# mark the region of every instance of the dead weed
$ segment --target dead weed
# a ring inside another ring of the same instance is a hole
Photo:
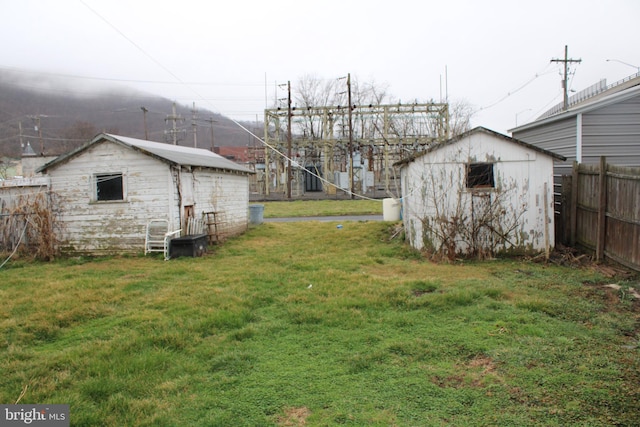
[[[284,410],[284,415],[279,416],[277,421],[279,426],[297,427],[306,425],[306,420],[311,414],[310,410],[306,407],[300,407],[298,408],[288,408]]]

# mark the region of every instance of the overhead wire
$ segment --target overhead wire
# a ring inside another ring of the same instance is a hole
[[[526,81],[514,89],[508,92],[503,96],[497,100],[485,106],[478,108],[476,112],[483,111],[491,108],[501,103],[510,97],[519,92],[539,78],[550,73],[555,72],[555,70],[548,70],[551,64],[547,64],[542,70],[536,73],[530,78]]]
[[[201,101],[211,105],[212,99],[204,97],[191,86],[196,85],[207,84],[198,82],[185,82],[171,70],[154,57],[96,10],[89,5],[83,0],[79,0],[84,6],[102,21],[116,32],[146,57],[172,77],[176,81],[170,82],[156,82],[145,80],[134,80],[103,78],[92,78],[96,80],[123,81],[146,83],[173,84],[180,84],[188,89]],[[478,109],[480,111],[491,108],[499,104],[511,96],[520,91],[542,76],[549,73],[545,70],[550,66],[548,64],[541,72],[537,73],[525,82],[496,101]],[[279,156],[295,165],[300,166],[298,162],[290,158],[284,153],[280,151],[233,118],[228,118],[234,124],[267,147]],[[307,170],[308,173],[329,185],[337,186],[314,172]],[[355,193],[350,190],[346,190],[348,194],[367,199],[367,197]],[[65,75],[69,77],[79,77],[81,76]],[[52,138],[45,138],[51,140],[56,140]]]
[[[151,55],[93,8],[86,4],[85,0],[79,0],[83,5],[135,47],[145,56],[174,78],[178,82],[191,91],[199,100],[211,105],[215,108],[211,103],[192,87],[185,82],[178,76]],[[283,153],[260,137],[256,135],[246,127],[233,118],[229,117],[229,120],[244,131],[261,142],[262,144],[293,165],[300,165],[297,161],[288,157],[285,153]],[[363,199],[376,200],[353,192],[353,189],[345,190],[340,188],[351,196],[358,197]],[[329,185],[339,188],[339,187],[315,173],[309,171],[307,172]]]

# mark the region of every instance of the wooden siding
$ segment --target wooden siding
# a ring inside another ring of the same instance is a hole
[[[553,177],[553,158],[517,144],[483,134],[475,134],[456,143],[419,157],[401,169],[403,204],[403,219],[408,240],[413,247],[420,250],[424,248],[424,238],[426,231],[423,226],[425,220],[429,221],[445,212],[452,212],[457,209],[452,206],[459,202],[458,194],[466,207],[471,205],[473,194],[464,188],[465,165],[470,161],[488,161],[495,162],[496,186],[512,186],[513,190],[507,205],[513,208],[511,212],[507,209],[503,216],[507,217],[521,210],[520,224],[509,238],[509,242],[518,242],[518,247],[505,242],[503,249],[508,250],[535,252],[545,250],[545,232],[550,246],[554,246],[553,205],[552,187]],[[427,236],[432,241],[438,237]],[[545,198],[548,203],[546,209],[544,203]],[[545,230],[545,219],[548,224]],[[546,185],[547,193],[543,193]]]
[[[60,238],[64,251],[91,253],[110,252],[124,250],[143,250],[145,229],[148,221],[155,218],[169,219],[177,227],[176,211],[169,209],[175,192],[168,165],[149,156],[143,155],[125,147],[109,142],[103,142],[90,147],[86,152],[49,171],[51,179],[51,190],[58,195],[62,212],[61,220],[64,225]],[[103,173],[122,173],[125,190],[125,201],[95,202],[94,175]]]
[[[569,244],[576,243],[594,251],[597,259],[609,258],[634,269],[640,272],[640,168],[620,167],[607,164],[602,160],[600,165],[575,165],[573,176],[565,178],[569,185],[572,179],[577,179],[577,184],[565,186],[564,193],[569,193],[564,198],[562,218],[569,222],[565,226],[569,231]],[[567,187],[571,187],[575,194],[571,194]],[[571,217],[576,218],[572,223]],[[604,194],[600,191],[604,188]]]
[[[0,251],[12,252],[22,241],[23,247],[31,244],[22,237],[31,233],[38,234],[37,228],[34,224],[39,223],[35,217],[37,213],[30,207],[33,203],[44,204],[43,208],[47,208],[50,204],[49,189],[50,181],[49,177],[30,177],[32,178],[14,179],[0,181]]]
[[[225,232],[231,235],[245,231],[248,223],[248,177],[242,174],[218,172],[208,169],[201,169],[177,168],[153,157],[108,141],[92,145],[87,150],[50,170],[51,190],[57,194],[61,203],[63,229],[60,236],[64,251],[95,254],[119,252],[138,252],[143,250],[146,224],[152,219],[169,219],[173,229],[181,228],[181,217],[185,203],[178,188],[183,184],[192,187],[192,200],[188,201],[200,212],[218,208],[228,214]],[[93,175],[104,173],[122,173],[125,190],[125,201],[96,202]]]
[[[218,213],[218,218],[221,223],[218,228],[223,238],[243,233],[248,227],[249,184],[247,175],[217,172],[209,170],[198,169],[193,173],[194,177],[193,181],[194,185],[193,191],[195,203],[194,208],[196,217],[200,217],[203,213],[214,211]]]
[[[586,164],[598,164],[600,156],[606,156],[609,162],[621,166],[640,166],[640,95],[603,106],[582,113],[582,136],[581,163]],[[572,175],[572,163],[576,160],[577,142],[577,117],[574,115],[554,122],[529,126],[525,129],[514,132],[514,137],[528,143],[553,151],[566,157],[567,162],[556,162],[554,168],[554,190],[556,215],[561,215],[563,199],[561,194],[569,189],[563,188],[562,175]],[[587,227],[582,235],[589,240],[589,214],[583,210],[580,223]],[[559,235],[568,236],[565,222],[557,221]]]

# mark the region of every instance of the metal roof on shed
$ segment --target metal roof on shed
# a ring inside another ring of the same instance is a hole
[[[508,136],[486,128],[481,126],[479,126],[456,136],[446,141],[440,143],[434,144],[425,150],[416,153],[402,160],[396,162],[393,166],[404,166],[429,153],[440,149],[446,146],[457,143],[459,141],[477,133],[483,133],[509,142],[526,148],[540,153],[561,161],[565,161],[566,157],[550,151]]]
[[[174,165],[211,168],[246,173],[254,173],[251,170],[208,150],[149,141],[116,135],[108,134],[98,134],[93,140],[74,150],[55,159],[39,168],[36,172],[41,172],[56,166],[79,154],[95,144],[106,140],[132,148],[140,152],[160,159]]]

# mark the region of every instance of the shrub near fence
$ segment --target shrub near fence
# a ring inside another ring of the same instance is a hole
[[[29,255],[42,260],[52,260],[58,252],[58,244],[55,231],[58,226],[57,216],[51,202],[52,194],[46,191],[27,195],[21,195],[11,199],[11,204],[4,200],[0,200],[0,252],[13,252],[19,249],[21,253]]]
[[[561,213],[560,217],[570,246],[579,245],[594,251],[597,261],[607,258],[640,272],[640,167],[620,167],[607,164],[605,157],[601,157],[600,165],[587,165],[574,163],[572,175],[563,177],[563,189]]]

